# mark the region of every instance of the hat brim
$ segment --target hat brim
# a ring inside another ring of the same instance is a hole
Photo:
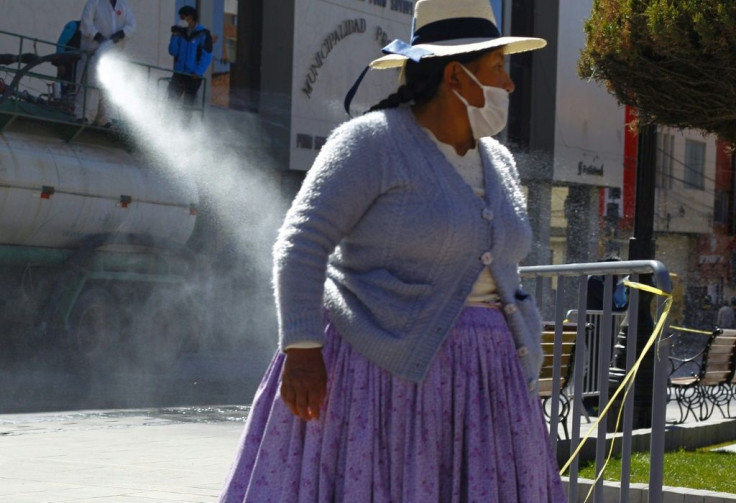
[[[428,44],[418,44],[414,47],[424,49],[432,53],[422,57],[426,58],[457,55],[497,47],[504,47],[504,54],[514,54],[543,48],[547,43],[544,39],[529,37],[501,37],[492,39],[480,39],[476,38],[458,39]],[[373,69],[385,69],[402,67],[409,58],[398,54],[389,54],[373,61],[368,65]]]

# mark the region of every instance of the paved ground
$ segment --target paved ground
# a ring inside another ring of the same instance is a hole
[[[4,503],[31,503],[168,502],[203,503],[216,501],[234,454],[247,412],[247,407],[222,406],[218,407],[197,407],[15,414],[0,415],[0,501]],[[726,448],[736,453],[736,444]],[[675,412],[669,405],[668,417]]]
[[[246,408],[241,407],[193,408],[108,411],[86,411],[67,413],[0,415],[0,501],[7,503],[176,502],[209,502],[216,501],[242,431]]]

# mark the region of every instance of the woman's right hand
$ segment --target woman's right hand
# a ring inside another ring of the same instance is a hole
[[[287,350],[284,365],[282,371],[280,392],[283,401],[294,415],[306,421],[319,418],[320,410],[326,395],[327,373],[320,348],[301,349],[293,348]]]

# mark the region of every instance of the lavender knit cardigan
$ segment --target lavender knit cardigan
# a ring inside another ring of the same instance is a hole
[[[542,358],[540,342],[541,322],[533,299],[521,290],[517,264],[529,250],[531,234],[516,168],[508,150],[492,138],[480,142],[486,187],[484,200],[478,197],[420,127],[407,107],[369,113],[339,126],[331,135],[308,174],[285,219],[274,247],[274,282],[279,321],[280,348],[302,341],[325,342],[323,305],[340,334],[356,350],[383,369],[404,378],[420,382],[458,315],[482,268],[490,266],[530,391],[535,389]]]

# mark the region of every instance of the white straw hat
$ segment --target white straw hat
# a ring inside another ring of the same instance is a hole
[[[409,44],[397,39],[383,49],[387,55],[370,62],[370,68],[381,69],[402,67],[409,58],[416,61],[426,57],[455,55],[503,46],[505,55],[538,49],[546,46],[546,41],[540,38],[524,37],[503,37],[499,32],[489,0],[418,0],[415,5],[411,40]]]

